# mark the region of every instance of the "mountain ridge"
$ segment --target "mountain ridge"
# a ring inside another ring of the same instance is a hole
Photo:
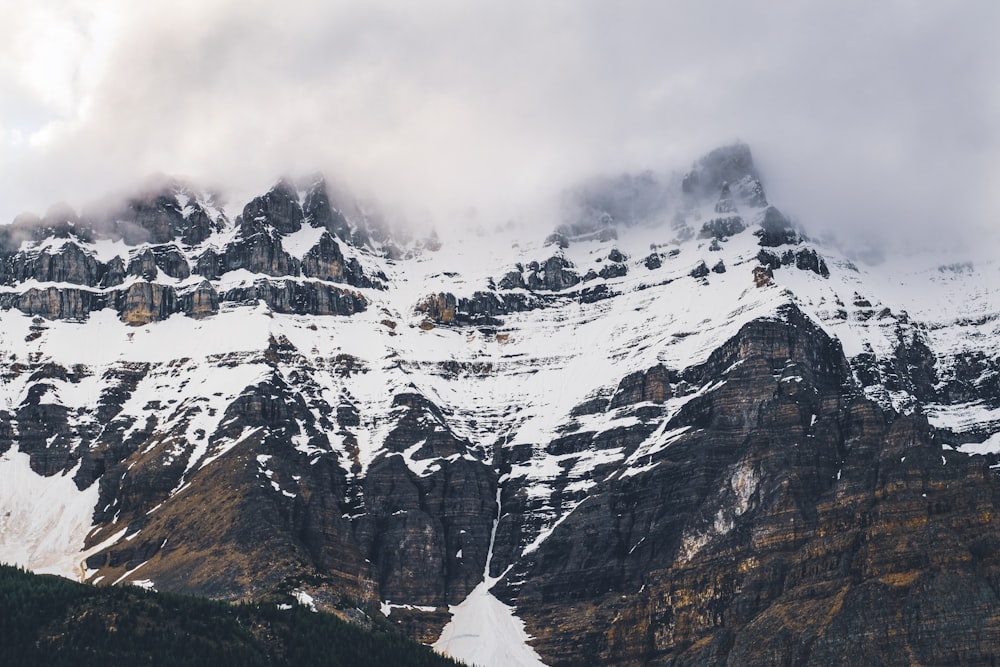
[[[302,589],[330,610],[350,596],[426,643],[488,629],[461,627],[459,605],[524,621],[507,639],[529,644],[517,660],[562,664],[754,663],[762,658],[748,638],[814,593],[819,600],[792,632],[776,632],[768,650],[801,664],[836,654],[869,660],[866,647],[850,642],[852,622],[883,589],[909,591],[933,581],[934,563],[949,562],[955,591],[991,581],[995,472],[1000,456],[1000,405],[996,388],[1000,265],[927,261],[917,268],[860,267],[834,249],[811,239],[768,200],[747,146],[741,144],[711,152],[673,180],[647,175],[589,183],[576,192],[567,220],[528,240],[512,229],[465,239],[397,239],[336,207],[324,186],[301,191],[283,180],[234,218],[180,193],[105,225],[118,239],[80,236],[75,223],[43,223],[38,238],[4,245],[0,303],[3,393],[0,470],[26,483],[4,503],[30,497],[35,478],[76,485],[59,491],[75,520],[59,550],[33,540],[53,511],[8,533],[0,552],[37,562],[96,583],[147,581],[160,588],[240,601]],[[909,634],[912,626],[881,620],[922,656],[940,660],[954,645]],[[858,546],[880,538],[888,553],[908,543],[914,555],[905,570]],[[844,621],[835,643],[823,645],[827,617]],[[940,540],[942,530],[971,555],[963,560]],[[914,538],[893,517],[916,522],[924,531]],[[138,226],[150,235],[138,246],[127,243]],[[902,645],[884,644],[877,655],[894,655]],[[899,284],[917,276],[920,290]]]

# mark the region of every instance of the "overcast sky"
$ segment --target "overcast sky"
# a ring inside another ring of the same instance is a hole
[[[263,190],[281,173],[319,167],[445,224],[455,213],[473,205],[488,222],[589,173],[683,165],[717,145],[741,139],[752,146],[772,199],[806,224],[831,227],[941,222],[1000,224],[1000,2],[859,1],[797,2],[760,0],[723,2],[540,0],[303,1],[243,0],[0,0],[0,220],[65,199],[77,205],[159,171],[251,192]]]

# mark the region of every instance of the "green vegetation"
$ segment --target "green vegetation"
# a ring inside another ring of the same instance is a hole
[[[53,576],[34,575],[14,567],[0,566],[0,665],[98,666],[119,665],[208,666],[212,667],[269,665],[382,666],[392,665],[451,666],[458,664],[404,637],[388,626],[367,630],[324,613],[314,613],[299,607],[281,611],[274,605],[233,605],[189,596],[151,592],[133,587],[93,587]]]

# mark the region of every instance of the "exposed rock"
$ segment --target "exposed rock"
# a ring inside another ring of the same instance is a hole
[[[366,310],[367,302],[361,294],[320,281],[305,281],[257,279],[252,286],[235,288],[226,291],[220,297],[222,301],[242,303],[252,303],[262,299],[274,312],[285,313],[321,315],[350,315]]]
[[[241,224],[240,231],[235,241],[226,246],[222,260],[224,272],[243,269],[253,273],[260,273],[275,277],[288,276],[295,276],[299,274],[299,262],[284,250],[278,235],[274,234],[259,220],[255,221],[244,218]]]
[[[98,285],[104,288],[117,286],[123,283],[127,273],[126,266],[121,257],[116,255],[105,265],[103,274]]]
[[[619,295],[622,293],[614,291],[606,284],[601,284],[593,287],[588,287],[583,289],[579,292],[578,301],[581,303],[592,303]]]
[[[825,278],[829,277],[829,270],[824,260],[814,249],[804,248],[794,251],[787,249],[779,256],[773,251],[762,249],[757,253],[757,258],[760,263],[773,271],[783,266],[795,265],[799,270],[809,270]]]
[[[425,297],[413,307],[416,312],[424,314],[433,321],[442,324],[448,324],[456,322],[456,312],[458,305],[458,301],[454,294],[448,293],[440,293]]]
[[[496,472],[469,455],[471,443],[458,438],[448,427],[440,410],[419,394],[400,394],[393,398],[399,416],[385,443],[388,453],[373,463],[366,477],[365,488],[367,514],[359,524],[359,540],[365,545],[377,576],[382,599],[406,600],[413,604],[440,606],[459,603],[477,585],[486,562],[492,524],[496,514]],[[404,456],[418,462],[419,476],[407,466]]]
[[[15,418],[17,429],[18,449],[30,455],[30,464],[33,471],[41,475],[49,476],[70,469],[79,458],[78,453],[73,446],[75,434],[69,423],[70,412],[66,407],[43,399],[47,393],[53,389],[52,385],[43,382],[32,385],[23,401],[16,411]]]
[[[662,264],[661,257],[659,253],[653,252],[644,259],[644,264],[646,268],[650,270],[654,270],[660,268]]]
[[[724,261],[720,259],[712,268],[711,271],[720,274],[726,272],[726,267]]]
[[[801,249],[795,253],[795,265],[798,269],[811,271],[825,278],[829,277],[829,270],[823,258],[813,249]]]
[[[158,272],[156,257],[151,247],[145,247],[141,251],[130,254],[127,271],[128,275],[140,277],[147,281],[153,281],[157,278]]]
[[[537,266],[528,277],[526,282],[528,289],[535,290],[562,291],[579,283],[581,278],[573,269],[574,265],[563,257],[555,255],[545,261],[543,265]]]
[[[728,237],[733,236],[745,230],[746,226],[740,216],[728,216],[730,217],[715,218],[705,223],[702,227],[698,235],[699,238],[705,238],[724,239]]]
[[[192,210],[187,212],[186,220],[181,238],[184,243],[191,246],[199,244],[206,240],[215,231],[219,231],[219,226],[211,220],[209,216],[203,208],[198,203],[192,203],[187,206]]]
[[[526,289],[526,285],[522,274],[523,268],[519,263],[518,270],[507,272],[497,283],[498,288],[502,290],[521,289]]]
[[[194,274],[200,275],[210,280],[217,280],[225,271],[225,255],[221,255],[212,248],[207,248],[197,257],[193,271]]]
[[[116,233],[127,245],[139,245],[143,243],[160,244],[168,243],[185,233],[187,222],[177,201],[173,194],[164,191],[149,194],[130,199],[125,205],[124,209],[114,214],[112,218]]]
[[[65,243],[54,252],[47,248],[40,251],[20,252],[13,257],[7,280],[17,282],[33,279],[42,282],[63,282],[89,286],[96,286],[100,272],[100,266],[97,260],[75,243],[71,241]]]
[[[775,247],[787,244],[797,244],[800,239],[791,222],[776,208],[772,206],[766,209],[761,224],[761,229],[756,232],[760,239],[759,244],[766,247]]]
[[[329,232],[325,232],[320,238],[317,244],[307,252],[302,261],[302,271],[303,275],[333,282],[342,282],[359,287],[385,286],[379,284],[375,285],[363,272],[360,265],[356,259],[346,260],[340,248],[339,244]]]
[[[695,267],[695,268],[690,271],[689,275],[697,279],[705,278],[709,275],[710,269],[704,261],[700,261]]]
[[[138,281],[131,284],[126,289],[114,292],[114,304],[122,321],[130,325],[137,326],[163,320],[178,311],[178,302],[176,293],[173,287],[157,283],[145,281]]]
[[[611,279],[627,275],[628,269],[627,265],[623,263],[608,263],[603,266],[598,273],[599,276],[605,279]]]
[[[344,215],[332,206],[324,179],[320,178],[308,189],[302,208],[305,221],[312,226],[324,228],[333,235],[344,241],[351,242],[351,229]]]
[[[773,284],[773,270],[768,266],[758,266],[753,268],[753,277],[755,286],[758,288]]]
[[[255,231],[263,225],[269,226],[281,233],[288,234],[298,231],[301,227],[304,218],[302,209],[299,205],[298,196],[293,186],[285,180],[281,180],[267,193],[261,197],[257,197],[245,206],[241,217],[244,225],[249,226]],[[321,208],[321,202],[314,198],[312,214],[316,214]]]
[[[615,409],[644,402],[663,403],[675,395],[672,386],[681,382],[681,376],[676,372],[659,365],[647,370],[630,374],[621,380],[610,402],[609,409]]]
[[[536,297],[520,293],[485,291],[477,291],[470,297],[457,298],[453,293],[441,293],[427,296],[416,305],[414,310],[427,316],[429,320],[438,324],[464,324],[493,325],[498,323],[497,317],[514,312],[522,312],[540,307],[543,303]]]
[[[204,280],[193,289],[186,290],[179,294],[180,308],[188,316],[196,319],[200,319],[215,314],[219,311],[219,299],[216,291],[209,281]]]
[[[156,246],[151,249],[155,258],[156,266],[163,271],[166,275],[179,280],[186,280],[190,275],[190,267],[186,258],[175,245]]]
[[[0,308],[5,309],[15,308],[28,315],[36,315],[52,320],[64,319],[69,320],[85,320],[90,312],[105,307],[105,298],[99,293],[80,288],[64,288],[50,287],[45,289],[31,288],[21,293],[0,293]]]

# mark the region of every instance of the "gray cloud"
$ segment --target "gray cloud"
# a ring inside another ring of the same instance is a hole
[[[24,208],[42,210],[59,198],[81,203],[160,170],[226,186],[246,195],[261,190],[282,173],[321,168],[412,211],[425,212],[442,223],[470,207],[499,220],[589,174],[629,169],[681,167],[713,146],[739,139],[752,145],[772,197],[808,225],[824,229],[924,227],[942,222],[997,225],[1000,207],[994,184],[1000,179],[1000,51],[991,32],[1000,22],[1000,5],[994,2],[718,2],[688,3],[570,0],[468,3],[459,0],[277,3],[254,0],[149,2],[50,0],[43,18],[60,23],[49,38],[35,35],[28,19],[0,31],[0,162],[0,214],[7,220]],[[32,43],[36,49],[70,49],[67,57],[21,57]]]

